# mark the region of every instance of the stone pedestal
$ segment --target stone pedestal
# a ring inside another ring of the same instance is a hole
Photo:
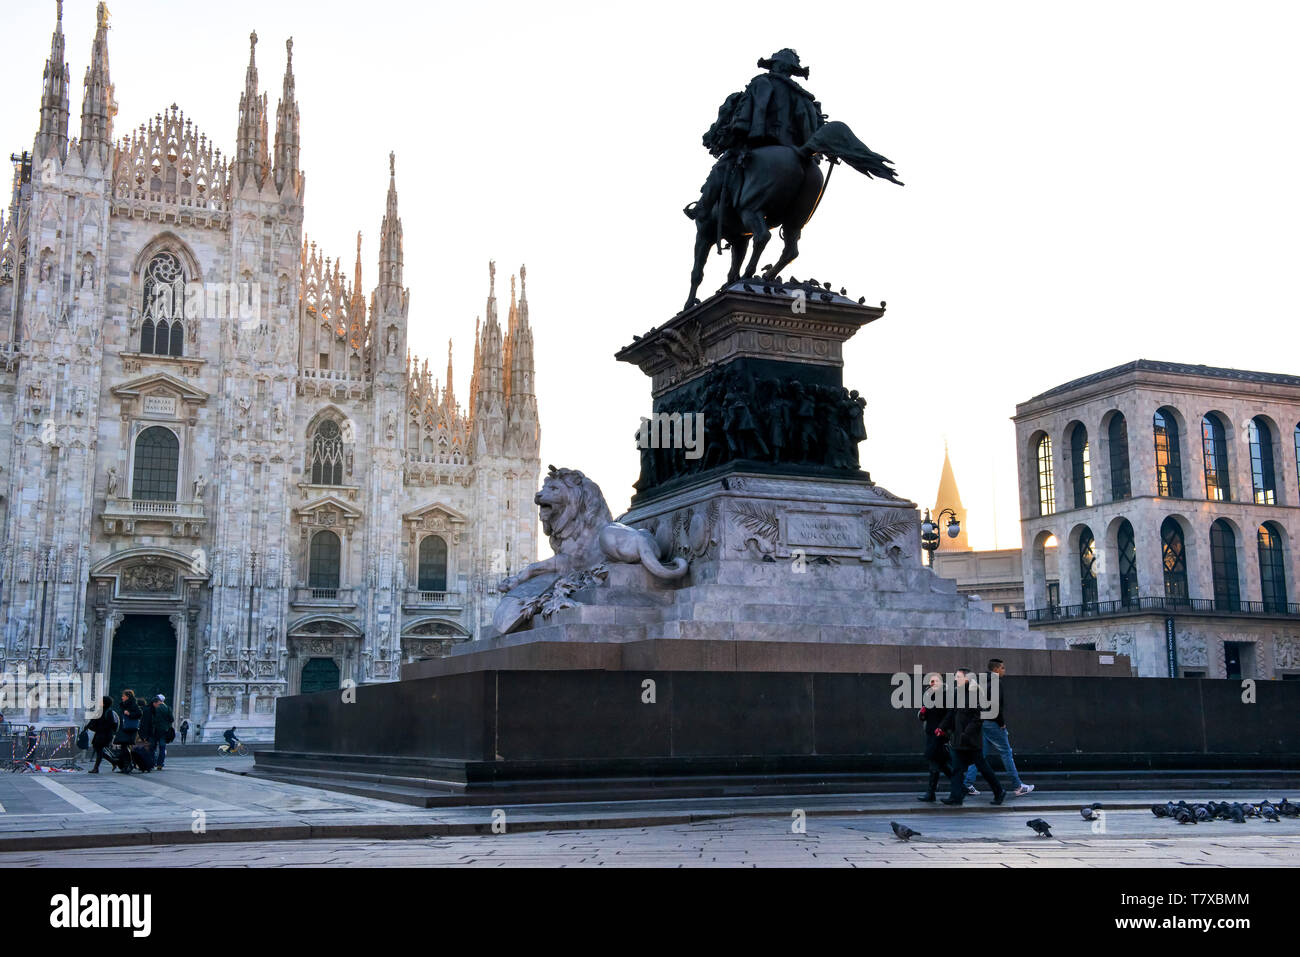
[[[650,377],[654,416],[692,417],[703,426],[704,446],[697,457],[668,439],[676,438],[677,421],[663,423],[662,437],[653,426],[638,434],[642,467],[633,506],[642,505],[705,477],[722,476],[738,468],[768,474],[870,482],[870,476],[859,468],[856,443],[865,437],[862,409],[867,402],[844,390],[842,345],[864,326],[884,315],[884,306],[865,306],[811,283],[768,284],[739,282],[638,338],[617,353],[616,358],[636,365]]]

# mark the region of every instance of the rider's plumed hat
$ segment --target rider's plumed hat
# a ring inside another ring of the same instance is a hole
[[[768,58],[759,59],[757,64],[761,69],[807,78],[810,72],[808,68],[801,66],[798,54],[790,48],[784,48]]]

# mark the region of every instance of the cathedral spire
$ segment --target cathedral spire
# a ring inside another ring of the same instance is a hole
[[[446,382],[443,395],[444,399],[444,408],[449,412],[454,409],[455,405],[454,386],[453,379],[452,338],[448,339],[448,352]]]
[[[508,444],[518,454],[529,458],[537,453],[539,444],[538,422],[534,384],[533,335],[529,324],[526,294],[526,266],[519,269],[520,297],[517,307],[512,300],[511,321],[507,354],[507,398]]]
[[[403,274],[403,249],[402,226],[398,211],[398,199],[395,181],[395,154],[390,151],[390,179],[387,197],[386,210],[381,226],[380,248],[379,259],[381,297],[386,292],[402,290]]]
[[[63,0],[57,0],[57,14],[56,25],[52,35],[50,55],[45,65],[40,113],[40,124],[34,147],[35,159],[37,163],[56,154],[60,160],[66,160],[69,122],[69,89],[70,75],[65,57],[65,43],[62,28]]]
[[[945,531],[944,549],[970,551],[967,535],[967,514],[960,497],[946,442],[945,443],[945,455],[938,489],[932,514],[936,519],[941,511],[946,508],[951,508],[960,524],[960,533],[955,539],[947,540]],[[940,523],[941,527],[946,527],[946,521]]]
[[[101,162],[106,164],[112,145],[112,121],[116,108],[110,76],[107,38],[108,24],[108,11],[104,2],[97,5],[97,26],[92,48],[90,64],[85,75],[81,118],[80,147],[83,161],[87,160],[92,151],[97,152]]]
[[[495,262],[489,262],[489,294],[486,306],[487,319],[483,322],[477,344],[475,370],[475,387],[472,412],[480,426],[484,452],[493,453],[500,451],[501,431],[499,427],[494,428],[488,419],[500,419],[503,413],[503,345],[495,291]]]
[[[250,36],[250,56],[246,74],[246,85],[240,101],[235,170],[235,177],[241,187],[251,180],[259,187],[264,183],[269,162],[267,135],[267,97],[258,93],[258,74],[255,61],[257,35],[254,31]]]
[[[274,148],[274,178],[277,189],[283,191],[286,184],[296,189],[300,175],[299,167],[300,145],[300,115],[295,93],[295,84],[292,67],[293,41],[290,37],[286,42],[287,57],[281,96],[277,110],[277,124]]]

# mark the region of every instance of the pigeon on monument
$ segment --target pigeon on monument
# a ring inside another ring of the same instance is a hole
[[[1039,817],[1026,822],[1026,825],[1032,829],[1041,837],[1052,837],[1049,823]]]
[[[916,836],[922,833],[912,829],[906,825],[891,821],[890,824],[892,830],[896,837],[903,841],[908,841],[911,837]]]

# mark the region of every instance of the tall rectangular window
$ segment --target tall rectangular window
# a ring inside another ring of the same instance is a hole
[[[1124,500],[1131,496],[1131,483],[1126,420],[1120,412],[1111,417],[1108,427],[1111,485],[1111,496],[1114,501]]]
[[[1037,472],[1039,488],[1040,514],[1044,516],[1054,514],[1055,510],[1054,487],[1052,455],[1052,445],[1050,437],[1043,435],[1039,440],[1036,447],[1037,461]]]

